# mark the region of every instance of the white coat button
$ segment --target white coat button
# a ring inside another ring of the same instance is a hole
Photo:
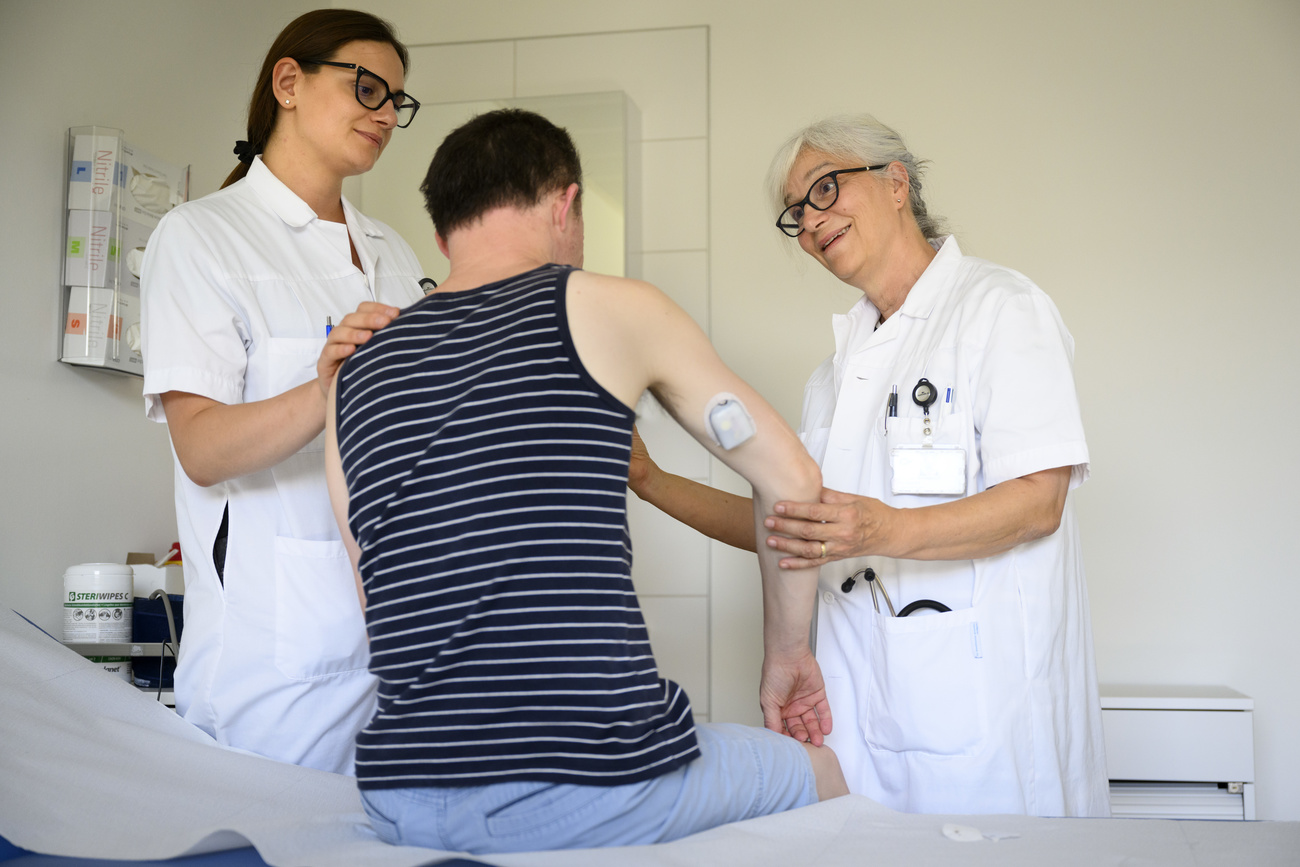
[[[828,604],[834,603],[835,599],[833,592],[828,590],[824,592],[823,597],[823,601]]]

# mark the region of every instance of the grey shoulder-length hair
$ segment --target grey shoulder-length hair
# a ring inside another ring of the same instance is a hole
[[[785,208],[785,186],[795,162],[804,151],[816,151],[860,165],[888,164],[897,161],[907,168],[909,180],[909,202],[913,216],[927,240],[936,241],[948,233],[941,218],[929,214],[923,196],[921,172],[927,161],[919,160],[909,152],[898,133],[869,114],[833,116],[810,125],[791,136],[775,155],[768,172],[767,187],[775,215]]]

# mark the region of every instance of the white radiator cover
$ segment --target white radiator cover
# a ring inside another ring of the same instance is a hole
[[[1103,686],[1101,699],[1113,817],[1248,820],[1255,819],[1253,731],[1253,699],[1223,687],[1145,686]]]
[[[1243,820],[1245,816],[1245,793],[1244,786],[1234,795],[1225,784],[1205,783],[1152,783],[1112,782],[1110,786],[1112,816],[1118,818],[1147,818],[1211,820]]]

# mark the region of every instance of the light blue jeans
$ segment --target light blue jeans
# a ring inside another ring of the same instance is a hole
[[[673,840],[726,823],[772,814],[817,802],[813,769],[805,748],[794,739],[767,730],[731,724],[701,724],[696,727],[701,757],[688,765],[648,781],[618,786],[601,786],[528,782],[508,782],[476,787],[362,789],[362,801],[380,838],[390,843],[477,854],[651,844]]]

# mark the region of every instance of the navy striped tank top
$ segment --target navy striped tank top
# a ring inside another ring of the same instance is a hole
[[[626,520],[626,479],[634,414],[594,381],[578,359],[567,325],[565,290],[570,268],[549,265],[476,290],[429,295],[373,336],[343,367],[338,380],[337,424],[341,457],[350,495],[349,526],[360,547],[372,670],[379,680],[377,713],[359,736],[355,768],[362,788],[477,785],[516,780],[612,785],[649,780],[698,756],[689,700],[679,685],[659,677],[631,580],[631,549]]]

